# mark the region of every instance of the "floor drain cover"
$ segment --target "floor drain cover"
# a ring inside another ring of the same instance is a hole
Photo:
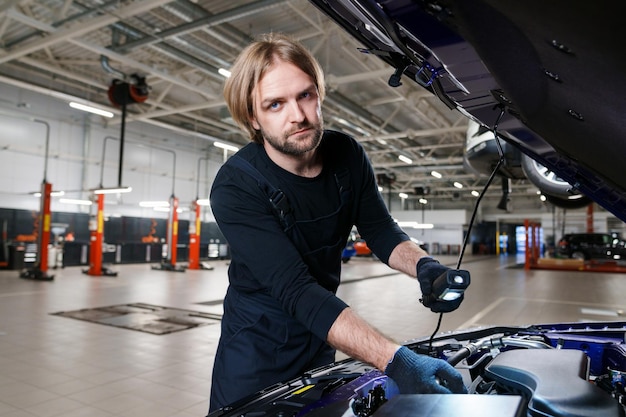
[[[141,303],[128,304],[53,313],[53,315],[72,318],[96,323],[161,335],[197,327],[215,324],[221,320],[221,315],[182,309],[171,308]]]

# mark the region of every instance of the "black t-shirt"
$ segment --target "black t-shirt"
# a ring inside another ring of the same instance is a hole
[[[239,291],[249,293],[260,292],[268,294],[278,302],[283,310],[300,321],[314,334],[324,340],[331,326],[346,304],[334,295],[340,280],[342,250],[354,224],[379,259],[386,263],[392,250],[401,242],[410,239],[392,219],[378,190],[372,167],[362,147],[356,140],[339,132],[325,131],[319,150],[322,156],[323,170],[316,178],[305,178],[292,174],[273,163],[261,145],[250,143],[238,152],[238,156],[250,162],[273,186],[282,190],[288,201],[294,216],[300,237],[294,243],[294,236],[285,232],[269,201],[269,195],[258,186],[256,179],[227,161],[218,172],[211,190],[211,206],[216,220],[230,247],[231,259],[229,270],[229,284]]]

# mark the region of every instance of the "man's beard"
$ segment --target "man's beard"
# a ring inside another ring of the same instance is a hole
[[[280,138],[270,135],[261,127],[260,131],[265,141],[266,141],[276,150],[284,154],[292,156],[300,156],[317,148],[320,144],[323,132],[323,127],[321,123],[320,124],[314,125],[307,124],[298,126],[297,128],[289,132],[282,134]],[[289,138],[292,134],[306,128],[314,128],[311,132],[307,133],[307,139],[302,138],[295,140]]]

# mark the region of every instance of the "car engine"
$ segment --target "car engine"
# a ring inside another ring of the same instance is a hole
[[[588,323],[545,324],[526,327],[488,327],[444,334],[430,338],[415,339],[405,344],[412,350],[446,360],[462,372],[469,394],[400,394],[394,382],[384,374],[368,365],[351,358],[309,372],[296,379],[272,386],[231,406],[214,412],[209,416],[319,417],[362,417],[411,416],[448,417],[456,415],[490,417],[589,417],[593,416],[614,417],[625,416],[626,394],[626,322],[596,322]]]

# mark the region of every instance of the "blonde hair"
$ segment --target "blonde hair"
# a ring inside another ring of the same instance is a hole
[[[286,35],[270,33],[261,36],[241,52],[231,69],[231,75],[225,82],[223,94],[232,117],[239,126],[248,133],[252,141],[262,144],[263,140],[261,133],[252,127],[253,107],[253,101],[252,94],[254,89],[275,60],[287,62],[296,66],[312,78],[321,102],[325,96],[324,74],[317,60],[302,44]]]

